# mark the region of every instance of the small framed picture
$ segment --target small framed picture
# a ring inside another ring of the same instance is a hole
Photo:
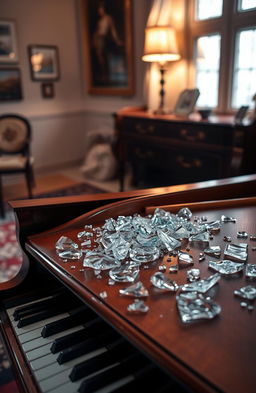
[[[28,47],[30,66],[31,72],[31,76],[32,80],[37,81],[47,81],[51,80],[51,81],[59,79],[59,68],[58,49],[56,46],[38,45],[31,45]]]
[[[175,107],[174,112],[177,115],[184,115],[186,116],[190,114],[193,110],[195,106],[197,100],[200,94],[199,90],[197,89],[184,89],[186,90],[182,91],[179,97]]]
[[[53,98],[54,96],[54,87],[53,83],[42,83],[41,86],[41,93],[43,98]]]
[[[18,60],[17,41],[16,37],[16,33],[15,22],[13,21],[8,21],[0,20],[0,63],[16,63]]]
[[[21,78],[20,74],[20,70],[17,68],[0,68],[0,101],[10,101],[21,100],[22,98]]]
[[[246,115],[247,112],[249,108],[249,106],[241,106],[238,110],[235,115],[235,123],[238,124],[242,123],[243,120]]]

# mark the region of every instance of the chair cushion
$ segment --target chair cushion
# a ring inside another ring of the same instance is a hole
[[[8,117],[0,119],[0,150],[10,153],[14,153],[20,151],[25,145],[27,143],[28,135],[27,125],[20,119]]]
[[[24,169],[26,165],[27,161],[27,158],[21,155],[17,154],[16,155],[12,155],[8,156],[9,155],[1,156],[0,157],[0,171],[13,170],[17,170]]]

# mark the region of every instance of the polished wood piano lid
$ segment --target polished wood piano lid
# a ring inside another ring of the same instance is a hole
[[[92,269],[87,268],[81,272],[83,260],[64,262],[55,253],[55,243],[62,234],[76,240],[77,234],[85,224],[102,225],[106,218],[136,213],[144,214],[149,206],[168,205],[168,195],[135,198],[111,204],[85,214],[65,224],[44,233],[28,237],[26,249],[45,267],[136,345],[170,372],[194,390],[207,392],[218,391],[237,393],[243,392],[250,393],[255,392],[256,339],[255,333],[256,319],[256,310],[250,312],[241,308],[240,299],[234,296],[234,290],[249,284],[244,273],[231,277],[223,277],[217,285],[214,300],[223,307],[221,314],[213,320],[193,323],[184,325],[181,321],[176,304],[175,294],[170,293],[160,294],[150,283],[150,278],[161,262],[151,265],[149,269],[141,269],[139,277],[149,291],[149,297],[145,300],[150,309],[147,314],[140,315],[128,314],[127,307],[133,300],[119,295],[119,289],[130,285],[117,283],[113,286],[108,286],[108,272],[101,272],[102,278],[97,278]],[[226,244],[223,239],[224,235],[231,236],[234,243],[239,243],[236,233],[243,230],[251,234],[256,234],[256,198],[241,199],[187,204],[195,215],[206,215],[210,221],[220,218],[222,214],[235,217],[238,222],[224,224],[219,234],[215,235],[209,245],[220,245],[223,253]],[[209,277],[213,272],[208,269],[208,261],[213,258],[207,256],[204,262],[198,262],[198,257],[203,247],[193,245],[190,252],[194,258],[194,267],[201,269],[201,278]],[[248,238],[242,241],[248,243],[248,264],[255,263],[255,253],[252,249],[256,244]],[[167,275],[179,284],[186,283],[186,269],[180,269],[176,275]],[[176,213],[182,205],[172,205],[167,208]],[[102,299],[100,295],[102,291],[107,291],[107,297]]]

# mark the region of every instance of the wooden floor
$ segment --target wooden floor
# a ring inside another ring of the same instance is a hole
[[[64,175],[60,173],[54,174],[42,175],[36,176],[36,186],[33,190],[33,195],[37,196],[36,195],[49,192],[56,191],[56,190],[72,186],[79,183],[79,181],[70,177]],[[20,198],[27,198],[28,196],[26,184],[25,179],[23,181],[22,177],[19,183],[5,185],[3,189],[4,197],[6,201],[12,200]]]

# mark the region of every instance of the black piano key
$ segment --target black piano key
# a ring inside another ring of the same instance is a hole
[[[73,382],[86,376],[96,372],[115,363],[119,361],[124,357],[124,353],[126,357],[131,353],[135,353],[136,350],[127,342],[120,338],[120,339],[106,346],[108,351],[93,358],[86,361],[80,363],[74,366],[69,376]]]
[[[44,310],[38,312],[23,318],[20,318],[17,325],[19,328],[22,327],[27,326],[36,322],[42,321],[53,316],[58,315],[66,311],[75,306],[75,302],[73,301],[69,301],[67,302],[63,302],[60,304],[55,305],[48,309]]]
[[[41,333],[42,337],[48,337],[55,334],[59,333],[68,329],[87,322],[95,318],[95,313],[91,310],[85,306],[83,306],[78,309],[71,312],[69,317],[66,317],[57,321],[46,324],[43,328]]]
[[[139,354],[130,356],[111,368],[89,378],[82,382],[82,383],[78,389],[79,393],[91,393],[100,389],[107,385],[111,384],[117,380],[134,373],[138,367],[140,370],[145,364],[150,362],[142,355]]]
[[[66,349],[61,352],[60,353],[57,359],[58,363],[61,364],[65,363],[73,359],[100,348],[105,347],[119,337],[121,337],[113,330],[110,331],[95,338],[88,339],[80,343],[74,345]]]
[[[101,332],[109,329],[110,330],[111,328],[99,318],[95,318],[94,320],[89,322],[87,326],[85,323],[85,328],[76,332],[71,333],[61,337],[54,340],[51,347],[51,352],[54,353],[60,352],[62,350],[80,342],[85,340],[87,338],[95,337],[96,335],[97,334]]]
[[[43,310],[46,310],[53,307],[54,305],[69,302],[73,299],[69,294],[56,294],[50,298],[33,303],[29,305],[25,305],[16,309],[13,314],[14,318],[16,321],[20,319]],[[78,300],[76,300],[77,305],[78,304]],[[74,305],[74,300],[73,303]]]
[[[133,377],[135,378],[126,384],[117,389],[113,389],[110,393],[130,393],[134,390],[135,392],[140,391],[148,391],[151,393],[157,393],[159,388],[165,384],[169,377],[163,372],[152,364],[149,364],[135,373]]]

